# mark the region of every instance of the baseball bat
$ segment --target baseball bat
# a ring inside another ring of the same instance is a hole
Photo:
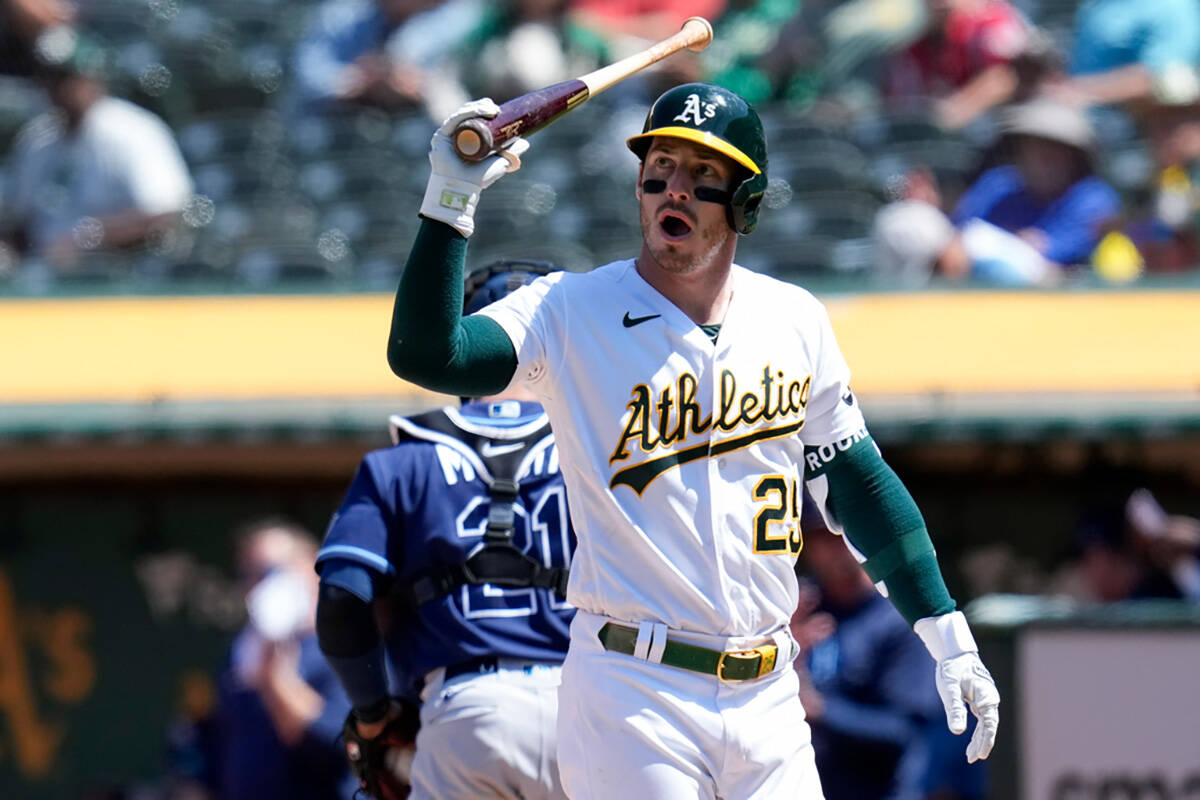
[[[683,49],[702,50],[712,41],[713,31],[708,21],[701,17],[692,17],[685,21],[680,31],[644,50],[579,77],[522,95],[502,104],[495,118],[473,118],[459,124],[451,137],[456,153],[466,161],[480,161],[492,153],[497,145],[516,137],[530,134],[543,128],[586,100],[643,69]]]

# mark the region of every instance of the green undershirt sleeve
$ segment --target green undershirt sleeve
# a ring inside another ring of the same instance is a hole
[[[922,516],[910,494],[893,470],[883,460],[871,438],[867,436],[842,449],[806,447],[807,480],[825,477],[828,487],[827,506],[854,548],[866,557],[863,568],[874,582],[885,582],[892,603],[910,625],[922,618],[948,613],[956,607],[946,587]],[[836,453],[826,460],[819,457],[821,449]]]
[[[423,218],[401,277],[395,298],[387,351],[388,364],[397,376],[430,390],[468,397],[480,397],[495,394],[507,387],[516,371],[517,357],[511,341],[500,325],[490,318],[479,316],[462,317],[463,299],[463,275],[468,241],[449,225]]]

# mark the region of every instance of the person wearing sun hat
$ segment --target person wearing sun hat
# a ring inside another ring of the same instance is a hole
[[[1116,221],[1122,206],[1117,192],[1095,173],[1097,146],[1094,130],[1082,110],[1045,97],[1009,107],[1002,113],[1000,130],[1011,155],[1011,161],[985,171],[964,193],[949,218],[955,228],[951,232],[929,208],[937,205],[936,191],[924,203],[910,200],[904,205],[887,206],[877,217],[874,235],[879,267],[891,271],[915,269],[913,261],[921,261],[927,274],[935,270],[949,278],[967,278],[998,285],[1044,285],[1056,283],[1071,266],[1087,263],[1093,250]],[[929,231],[929,236],[914,237],[913,230]],[[914,241],[920,244],[922,252],[914,252]]]

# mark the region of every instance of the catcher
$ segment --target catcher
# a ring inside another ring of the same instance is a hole
[[[556,758],[557,689],[574,609],[564,601],[568,563],[576,541],[569,523],[557,450],[544,409],[515,392],[390,421],[394,447],[367,454],[330,526],[316,562],[321,577],[317,622],[319,644],[354,704],[344,730],[348,758],[366,793],[379,800],[407,797],[440,800],[494,798],[563,799]],[[549,264],[501,261],[473,274],[467,281],[465,307],[469,314],[553,269]]]

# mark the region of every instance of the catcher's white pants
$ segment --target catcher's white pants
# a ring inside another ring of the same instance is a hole
[[[811,736],[798,695],[798,679],[793,668],[781,669],[754,681],[723,682],[711,676],[605,651],[596,634],[607,618],[579,611],[572,624],[570,649],[563,670],[558,722],[559,764],[567,795],[576,800],[823,800],[814,760]]]
[[[561,668],[556,665],[501,660],[501,666],[496,672],[465,674],[443,682],[440,669],[430,675],[423,693],[420,730],[417,737],[410,800],[565,800],[555,758],[555,724]]]

